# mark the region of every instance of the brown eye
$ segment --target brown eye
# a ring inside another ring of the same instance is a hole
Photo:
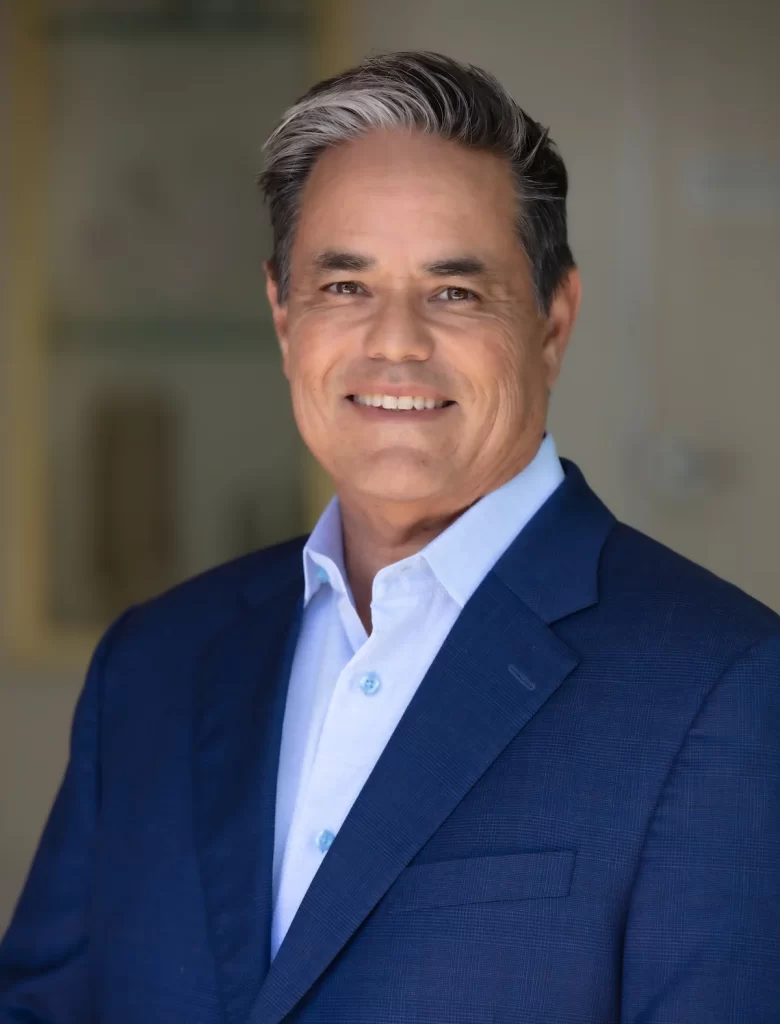
[[[326,287],[324,291],[338,295],[352,295],[361,294],[361,287],[357,282],[351,281],[344,281],[340,282],[336,282]]]
[[[435,298],[443,298],[447,301],[454,302],[458,302],[469,301],[477,298],[476,294],[470,290],[465,288],[454,286],[449,286],[441,291]]]

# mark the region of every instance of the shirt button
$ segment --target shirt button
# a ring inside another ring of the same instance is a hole
[[[334,833],[327,829],[323,829],[317,836],[316,841],[318,847],[324,854],[329,849],[335,838]]]
[[[381,686],[381,681],[376,673],[371,672],[363,676],[360,681],[360,688],[365,695],[373,695],[378,692]]]
[[[319,581],[325,583],[329,582],[329,576],[327,571],[324,566],[319,565],[317,568],[317,577]]]

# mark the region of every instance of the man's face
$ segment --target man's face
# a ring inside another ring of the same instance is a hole
[[[540,315],[535,304],[530,267],[516,236],[516,202],[509,164],[497,156],[421,133],[380,132],[328,150],[317,161],[305,188],[291,256],[290,290],[285,306],[278,305],[275,285],[270,276],[268,289],[298,427],[310,451],[333,477],[339,492],[374,501],[411,503],[432,515],[460,510],[517,474],[534,456],[544,432],[549,388],[557,376],[580,296],[576,271],[556,295],[549,317]],[[436,398],[451,403],[442,408],[387,409],[359,404],[353,396],[381,395]]]

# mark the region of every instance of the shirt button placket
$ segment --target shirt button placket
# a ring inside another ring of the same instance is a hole
[[[369,672],[362,677],[359,684],[361,690],[366,696],[371,696],[377,693],[381,686],[381,681],[378,675],[373,672]]]
[[[335,838],[335,836],[333,832],[327,829],[323,829],[316,837],[316,844],[322,853],[326,853],[332,844]]]

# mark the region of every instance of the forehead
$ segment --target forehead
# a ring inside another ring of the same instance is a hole
[[[375,132],[325,151],[317,161],[304,189],[298,220],[295,248],[308,251],[323,247],[360,248],[361,252],[379,249],[429,250],[467,247],[482,252],[516,249],[516,200],[509,162],[496,155],[415,131]]]

